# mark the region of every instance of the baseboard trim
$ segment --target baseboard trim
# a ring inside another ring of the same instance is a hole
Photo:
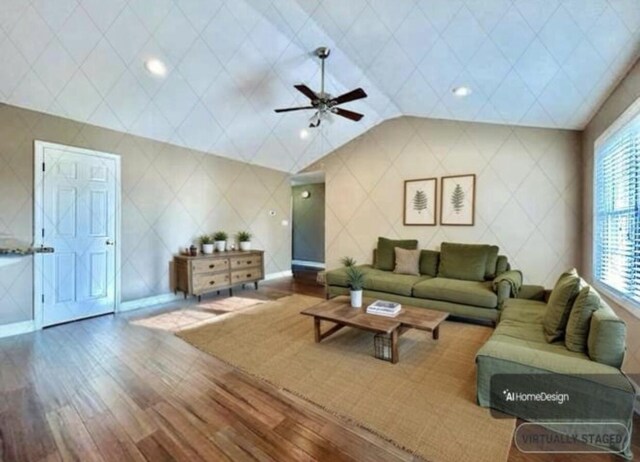
[[[35,323],[32,319],[28,321],[18,322],[4,325],[0,325],[0,338],[14,336],[33,332],[36,330]]]
[[[292,270],[289,270],[285,271],[273,273],[270,273],[265,276],[265,281],[286,277],[292,277],[293,275]]]
[[[296,265],[315,268],[325,269],[326,265],[322,262],[309,261],[305,260],[293,260],[291,265]]]
[[[166,293],[165,294],[121,302],[118,312],[122,313],[149,307],[173,302],[185,299],[184,298],[183,294]],[[265,280],[269,280],[292,276],[292,270],[266,274]]]
[[[159,295],[121,302],[118,313],[126,312],[149,307],[173,302],[185,298],[182,294],[167,293]]]

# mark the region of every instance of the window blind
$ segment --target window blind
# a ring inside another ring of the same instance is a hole
[[[617,295],[632,302],[636,308],[640,307],[640,115],[639,114],[597,146],[595,167],[594,260],[595,278]]]

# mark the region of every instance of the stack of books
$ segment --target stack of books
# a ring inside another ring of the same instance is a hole
[[[368,306],[366,310],[367,313],[381,316],[394,317],[400,313],[401,309],[401,304],[398,303],[380,300],[378,300]]]

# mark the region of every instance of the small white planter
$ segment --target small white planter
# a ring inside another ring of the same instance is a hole
[[[203,254],[212,254],[214,251],[214,244],[202,244],[202,250]]]
[[[215,250],[221,252],[222,252],[226,250],[226,241],[216,241],[214,242],[215,246]]]
[[[239,242],[240,250],[243,251],[247,251],[251,250],[251,242],[249,241],[245,241],[243,242]]]
[[[350,291],[351,302],[351,306],[354,308],[361,308],[362,306],[362,299],[363,291],[361,290],[355,291],[351,290],[353,291]]]

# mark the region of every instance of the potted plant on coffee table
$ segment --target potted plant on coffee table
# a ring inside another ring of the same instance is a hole
[[[218,231],[213,234],[213,238],[215,247],[215,250],[221,252],[226,250],[226,243],[228,238],[228,234],[226,232],[222,231]]]
[[[346,267],[346,272],[348,285],[350,289],[351,306],[354,308],[361,308],[362,304],[363,289],[364,277],[364,272],[359,268],[355,266],[351,265]]]
[[[213,238],[209,235],[202,235],[199,239],[199,243],[200,243],[203,254],[212,254],[214,251],[214,243]]]
[[[251,241],[252,235],[250,232],[246,231],[241,231],[237,233],[237,238],[239,245],[240,250],[243,251],[247,251],[251,250]]]

